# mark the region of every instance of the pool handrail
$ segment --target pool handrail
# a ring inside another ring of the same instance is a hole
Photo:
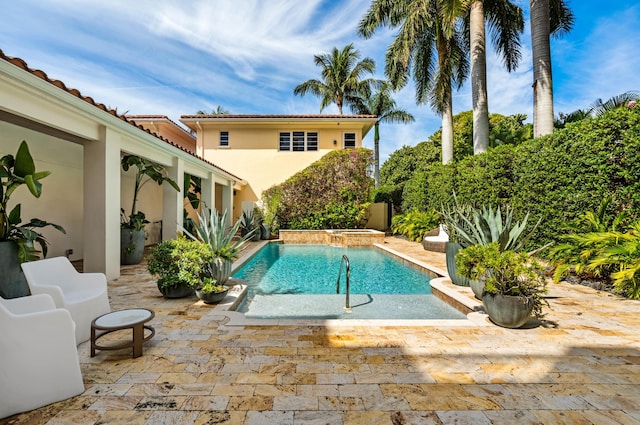
[[[345,312],[350,313],[351,311],[349,296],[350,292],[350,263],[347,255],[343,255],[341,260],[339,272],[336,285],[336,294],[340,294],[340,280],[342,273],[342,267],[346,262],[346,299],[344,308]]]

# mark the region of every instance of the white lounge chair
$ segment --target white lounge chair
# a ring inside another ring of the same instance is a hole
[[[0,298],[0,418],[35,409],[51,403],[66,399],[84,392],[84,388],[75,341],[75,325],[69,312],[63,309],[56,309],[53,299],[48,295],[42,294],[11,299]]]
[[[110,312],[110,307],[108,297],[106,276],[101,273],[78,273],[69,260],[65,257],[54,257],[31,262],[22,263],[22,268],[32,294],[48,294],[52,297],[57,308],[63,308],[69,311],[76,325],[75,333],[77,344],[90,339],[90,327],[92,320],[101,315]]]

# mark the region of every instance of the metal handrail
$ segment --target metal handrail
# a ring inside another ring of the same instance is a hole
[[[340,288],[340,280],[342,273],[342,267],[346,262],[346,299],[344,308],[348,314],[351,310],[349,298],[350,292],[350,263],[347,255],[343,255],[340,265],[340,268],[337,280],[336,287],[336,293],[339,294]]]

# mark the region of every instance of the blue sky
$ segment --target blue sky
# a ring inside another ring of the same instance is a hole
[[[394,35],[394,30],[382,30],[369,40],[360,39],[356,33],[357,24],[369,6],[370,0],[199,0],[147,0],[98,2],[94,0],[22,0],[4,2],[0,16],[0,47],[6,55],[21,57],[33,68],[42,69],[50,76],[119,111],[131,114],[164,114],[178,122],[180,116],[221,106],[233,113],[282,114],[319,113],[319,99],[310,95],[302,97],[292,95],[294,87],[303,81],[320,77],[320,69],[314,65],[313,56],[353,43],[362,55],[376,60],[378,78],[383,78],[384,53]],[[640,90],[640,7],[635,0],[593,1],[568,0],[576,19],[574,31],[552,43],[555,112],[568,112],[585,107],[598,98],[606,99],[629,90]],[[500,60],[492,55],[488,58],[489,105],[491,113],[532,115],[532,80],[529,25],[528,20],[522,39],[522,61],[517,70],[509,74],[502,68]],[[410,125],[383,125],[381,129],[381,160],[403,145],[413,145],[424,140],[440,127],[440,119],[428,106],[415,104],[413,86],[409,85],[394,96],[398,105],[414,115],[417,121]],[[454,95],[454,113],[471,109],[470,83]],[[528,0],[516,0],[528,17]],[[372,133],[365,140],[365,146],[373,147]],[[322,112],[338,113],[333,105]]]

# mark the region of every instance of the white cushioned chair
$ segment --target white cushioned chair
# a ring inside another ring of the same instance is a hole
[[[423,248],[428,251],[440,252],[444,253],[446,244],[449,240],[449,237],[446,226],[441,225],[436,229],[432,230],[425,235],[422,241]]]
[[[53,299],[48,295],[42,294],[11,299],[0,299],[0,418],[35,409],[83,393],[84,388],[76,345],[75,325],[69,312],[63,309],[56,309]]]
[[[101,273],[78,273],[69,260],[65,257],[54,257],[31,262],[22,263],[22,268],[32,294],[48,294],[52,297],[57,308],[63,308],[68,310],[76,325],[75,335],[77,344],[86,341],[90,338],[90,327],[92,320],[101,315],[110,311],[107,289],[107,283],[105,275]]]

